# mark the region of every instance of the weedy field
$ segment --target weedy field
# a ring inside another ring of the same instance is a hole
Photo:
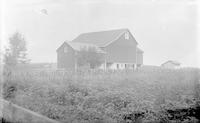
[[[198,122],[199,114],[196,112],[199,110],[200,90],[200,70],[193,68],[185,68],[174,70],[155,68],[157,69],[149,68],[150,69],[141,68],[136,71],[97,71],[81,70],[76,72],[76,73],[64,71],[20,71],[4,72],[3,96],[7,100],[11,101],[16,104],[31,110],[42,114],[48,117],[64,123],[119,123],[152,122]]]

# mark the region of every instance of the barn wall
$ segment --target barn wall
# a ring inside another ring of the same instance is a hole
[[[143,53],[142,52],[138,52],[137,55],[137,63],[138,65],[142,65],[143,63]]]
[[[121,37],[112,43],[110,44],[106,47],[103,49],[107,52],[106,57],[106,61],[109,62],[127,63],[136,63],[136,48],[137,44],[135,40],[131,35],[131,33],[129,39],[127,39],[129,40],[125,39],[124,33]]]
[[[62,68],[70,70],[74,70],[75,68],[75,52],[66,42],[65,44],[61,46],[57,52],[57,66],[58,68]],[[64,52],[65,47],[67,48],[67,52]]]
[[[114,63],[108,67],[108,69],[119,70],[130,69],[134,69],[133,65],[135,64],[127,63]]]

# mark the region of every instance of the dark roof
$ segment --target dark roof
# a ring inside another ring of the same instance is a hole
[[[131,34],[129,30],[127,29],[119,29],[115,30],[103,31],[96,32],[92,32],[80,34],[77,38],[76,38],[71,42],[75,42],[86,43],[95,45],[99,47],[104,47],[111,43],[117,39],[124,33],[128,31]]]
[[[65,41],[56,51],[58,52],[58,50],[59,50],[66,45],[69,45],[73,50],[77,51],[81,51],[81,49],[95,48],[95,50],[99,53],[106,53],[106,52],[102,50],[102,49],[97,46],[92,44],[82,43],[69,41]]]
[[[103,50],[95,45],[92,44],[82,43],[69,41],[67,42],[66,43],[71,46],[74,50],[79,51],[80,51],[85,48],[87,49],[89,48],[93,48],[97,51],[95,52],[101,53],[105,53]]]

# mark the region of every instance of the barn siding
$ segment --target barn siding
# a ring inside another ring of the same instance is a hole
[[[136,63],[136,48],[137,44],[135,40],[131,35],[130,33],[130,37],[127,41],[124,37],[124,34],[122,35],[115,41],[107,46],[108,47],[102,48],[107,52],[106,57],[106,61],[109,62],[128,63]]]
[[[137,63],[138,65],[142,65],[143,63],[143,53],[142,52],[138,52],[137,55]]]
[[[60,47],[57,52],[57,66],[58,68],[62,68],[70,70],[74,70],[75,68],[75,51],[66,43]],[[67,47],[67,53],[64,52],[64,48]]]

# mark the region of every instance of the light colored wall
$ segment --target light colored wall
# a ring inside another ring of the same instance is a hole
[[[130,69],[135,69],[133,67],[134,63],[133,63],[113,63],[109,66],[107,66],[107,69],[115,70],[119,70]],[[102,64],[99,68],[100,69],[105,69],[105,64],[106,63]],[[125,68],[125,64],[128,66]],[[119,68],[117,68],[117,66],[118,64]]]
[[[142,52],[138,52],[137,55],[137,64],[139,65],[143,65],[143,53]]]

